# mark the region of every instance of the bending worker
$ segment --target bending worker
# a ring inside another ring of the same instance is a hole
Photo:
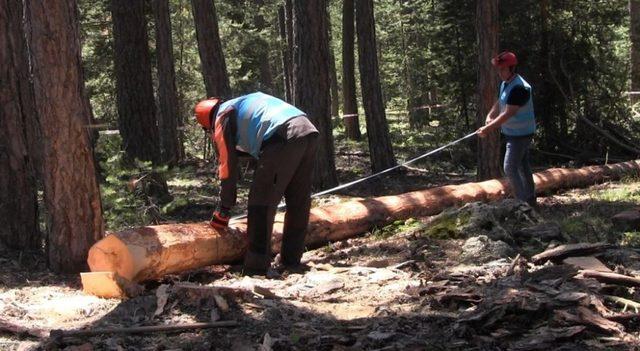
[[[535,132],[536,126],[532,95],[532,87],[516,71],[517,59],[515,54],[507,50],[494,57],[491,61],[502,81],[499,90],[499,97],[486,117],[486,125],[478,129],[478,136],[483,137],[499,127],[506,140],[506,151],[504,161],[504,171],[510,182],[514,194],[517,199],[527,202],[532,206],[536,205],[535,185],[530,165],[529,149]]]
[[[265,275],[271,264],[271,235],[277,206],[284,194],[287,207],[285,216],[281,250],[281,257],[283,266],[297,266],[304,251],[304,240],[309,219],[311,187],[316,150],[318,131],[301,110],[277,98],[260,92],[256,92],[225,101],[215,97],[199,102],[195,108],[196,118],[200,125],[210,132],[215,144],[219,160],[218,174],[221,181],[220,200],[210,222],[212,227],[222,229],[228,226],[231,208],[236,204],[238,172],[238,152],[246,153],[258,160],[248,198],[248,229],[249,247],[244,259],[244,275]]]

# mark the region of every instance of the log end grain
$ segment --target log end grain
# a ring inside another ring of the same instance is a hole
[[[93,245],[89,251],[87,261],[92,272],[117,272],[118,275],[127,279],[131,280],[135,274],[134,267],[134,258],[132,253],[124,242],[116,235],[112,234],[107,236]]]

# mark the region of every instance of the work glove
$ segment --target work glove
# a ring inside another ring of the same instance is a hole
[[[218,206],[216,210],[213,212],[212,217],[210,221],[210,226],[216,229],[225,229],[228,225],[230,217],[229,213],[230,209],[223,206]]]

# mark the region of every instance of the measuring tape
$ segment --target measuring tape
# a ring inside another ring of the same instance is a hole
[[[376,173],[363,178],[334,187],[311,195],[311,198],[315,198],[324,195],[343,189],[350,187],[354,185],[368,180],[407,165],[434,154],[471,137],[477,134],[477,130],[467,135],[426,153],[397,165]],[[231,217],[231,220],[241,219],[247,217],[247,214]],[[279,210],[286,208],[286,204],[281,202],[276,209]]]

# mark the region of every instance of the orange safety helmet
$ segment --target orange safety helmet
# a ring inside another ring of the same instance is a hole
[[[215,113],[217,109],[221,102],[221,98],[211,98],[204,100],[200,101],[195,107],[195,116],[198,122],[203,128],[207,129],[211,129],[213,126],[213,121],[215,117],[214,113]]]
[[[509,67],[516,66],[518,62],[516,56],[513,52],[508,51],[504,51],[493,58],[492,58],[491,62],[493,66],[500,67]]]

